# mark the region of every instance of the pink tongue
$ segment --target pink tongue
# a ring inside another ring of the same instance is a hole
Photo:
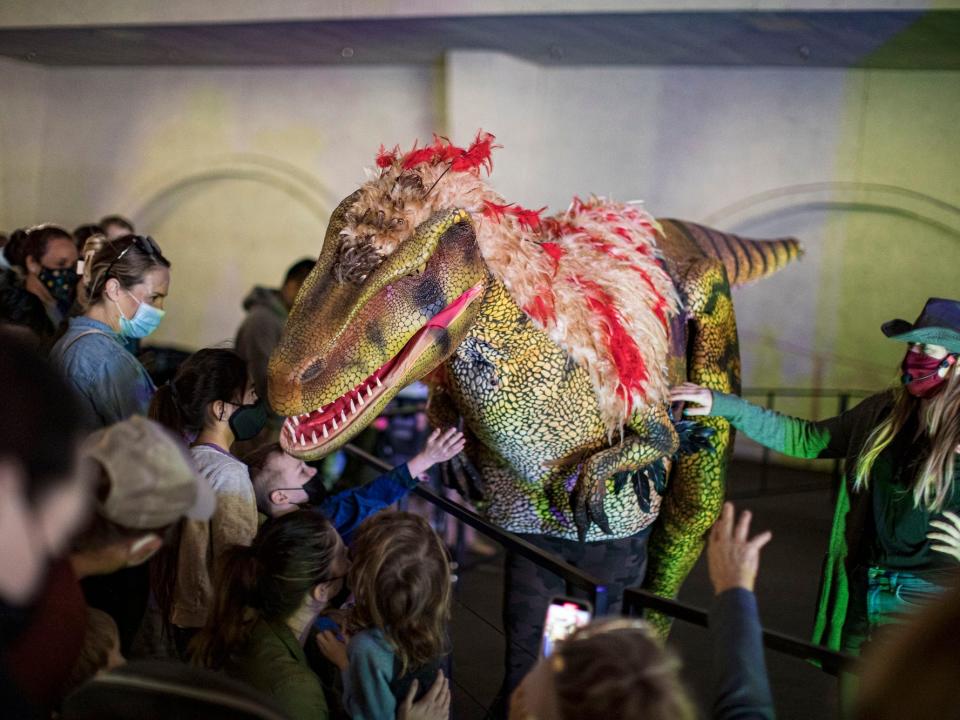
[[[481,292],[481,286],[477,285],[469,289],[465,292],[456,300],[428,321],[423,328],[435,328],[433,327],[445,328],[465,306]]]

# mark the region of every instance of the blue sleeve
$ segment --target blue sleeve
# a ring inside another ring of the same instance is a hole
[[[395,720],[397,702],[390,688],[393,673],[394,655],[376,639],[371,631],[364,631],[353,637],[348,644],[347,651],[349,664],[346,672],[343,676],[344,694],[344,706],[352,720]]]
[[[318,508],[331,522],[349,545],[349,536],[366,518],[382,509],[391,505],[403,497],[417,484],[417,480],[412,477],[405,463],[378,477],[366,485],[340,492],[325,499]]]
[[[713,660],[714,699],[711,717],[715,720],[771,720],[775,717],[773,701],[763,655],[762,632],[758,614],[756,599],[753,593],[743,588],[733,588],[722,593],[715,598],[711,609],[709,621]]]

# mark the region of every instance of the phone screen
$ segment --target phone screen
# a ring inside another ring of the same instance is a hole
[[[544,624],[544,629],[541,650],[543,657],[549,657],[557,641],[562,640],[568,636],[577,628],[587,624],[592,616],[592,608],[588,602],[566,598],[553,598],[548,608]]]

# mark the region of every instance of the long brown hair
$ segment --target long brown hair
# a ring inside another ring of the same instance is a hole
[[[870,434],[858,460],[854,487],[859,490],[868,488],[871,470],[877,458],[886,449],[915,413],[923,413],[919,419],[930,444],[930,449],[915,480],[912,492],[915,506],[935,512],[942,510],[952,493],[955,465],[956,449],[960,442],[960,366],[953,365],[947,376],[944,388],[935,396],[924,403],[901,387],[896,388],[893,407],[889,415]]]
[[[356,601],[350,621],[351,631],[379,628],[394,650],[401,666],[401,674],[434,660],[447,650],[447,624],[449,620],[452,593],[449,560],[444,544],[423,517],[405,512],[383,512],[366,520],[358,530],[352,547],[353,563],[348,578]]]
[[[267,521],[261,528],[250,547],[234,546],[226,551],[215,580],[216,595],[206,624],[190,645],[193,663],[219,670],[232,655],[242,650],[257,619],[285,621],[300,608],[305,596],[317,585],[330,579],[331,568],[339,543],[338,531],[321,514],[309,511],[297,511]]]

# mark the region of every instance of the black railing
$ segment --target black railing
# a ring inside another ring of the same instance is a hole
[[[488,538],[498,543],[508,550],[522,556],[538,566],[548,570],[565,581],[568,594],[574,594],[574,587],[586,593],[592,602],[597,614],[605,614],[608,606],[606,587],[603,582],[510,532],[490,523],[471,510],[421,485],[415,487],[412,492],[446,513],[472,527]],[[390,465],[357,447],[347,443],[344,450],[355,457],[380,470],[387,471],[392,469]]]
[[[825,672],[835,676],[842,670],[854,671],[852,657],[829,649],[823,646],[810,643],[776,631],[762,629],[764,646],[772,651],[816,664]],[[658,596],[648,591],[638,588],[629,588],[624,591],[623,600],[623,615],[641,616],[645,609],[656,611],[678,620],[702,627],[708,627],[708,613],[701,609]]]
[[[419,484],[412,492],[442,511],[472,527],[486,537],[562,578],[566,582],[568,595],[575,588],[585,592],[593,602],[598,615],[604,614],[609,604],[605,585],[595,577],[540,549],[511,532],[490,523],[471,510]],[[763,629],[764,645],[772,651],[803,660],[817,663],[825,672],[835,675],[850,663],[850,657],[823,647],[774,631]],[[638,615],[645,609],[654,610],[675,619],[703,627],[708,627],[708,616],[704,610],[682,602],[661,597],[639,588],[630,588],[623,593],[623,614]],[[343,450],[373,467],[388,472],[392,467],[380,459],[348,443]]]

